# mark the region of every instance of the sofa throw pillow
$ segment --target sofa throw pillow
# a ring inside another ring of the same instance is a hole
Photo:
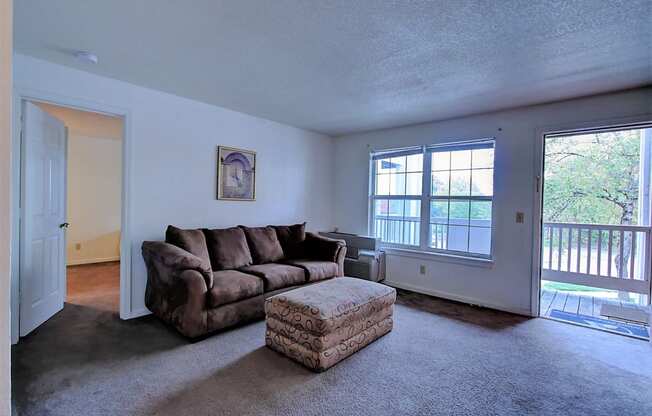
[[[265,227],[256,227],[252,228],[243,226],[240,226],[245,233],[254,264],[261,264],[274,262],[282,259],[284,254],[276,233],[273,227],[269,226]]]
[[[285,257],[293,259],[304,258],[306,255],[305,245],[304,243],[306,236],[305,228],[306,224],[304,221],[304,223],[284,226],[273,226],[277,234],[278,239],[282,247]]]
[[[172,225],[168,225],[165,236],[165,241],[194,255],[206,262],[206,264],[210,264],[210,259],[204,234],[201,229],[181,229]]]
[[[246,239],[244,232],[241,228],[237,227],[231,227],[233,228],[221,229],[204,230],[211,264],[213,270],[224,270],[235,269],[252,264],[252,257]]]

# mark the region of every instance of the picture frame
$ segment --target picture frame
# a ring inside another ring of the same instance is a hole
[[[224,146],[217,146],[217,199],[229,201],[255,201],[256,195],[256,152],[254,151]]]

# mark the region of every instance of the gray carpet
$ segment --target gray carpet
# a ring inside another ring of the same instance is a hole
[[[404,292],[395,313],[395,330],[325,373],[315,374],[264,347],[264,324],[259,322],[216,335],[196,343],[189,343],[152,317],[123,322],[114,314],[88,306],[67,304],[64,310],[13,348],[13,382],[15,414],[26,415],[396,415],[444,414],[449,415],[652,415],[652,347],[645,342],[542,319],[529,319]]]

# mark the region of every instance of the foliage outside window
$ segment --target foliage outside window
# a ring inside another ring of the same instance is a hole
[[[545,157],[544,222],[569,222],[591,224],[637,224],[641,149],[642,129],[625,130],[546,138]]]
[[[545,137],[545,164],[543,214],[543,223],[566,223],[620,225],[647,225],[647,217],[641,222],[639,211],[640,183],[644,161],[643,150],[649,154],[652,136],[647,129],[625,129],[613,131],[600,131],[587,133]],[[616,275],[621,275],[620,268],[629,264],[632,250],[632,233],[624,234],[622,257],[619,249],[614,255],[613,266]],[[604,251],[608,248],[609,233],[593,232],[590,244],[595,252],[599,244]],[[558,234],[552,235],[548,233],[543,236],[542,244],[544,251],[549,249],[551,237],[558,238]],[[620,237],[616,232],[611,243],[616,247],[620,247]],[[588,246],[588,234],[584,233],[580,237],[582,246]],[[568,249],[568,240],[563,240],[562,245],[564,251]],[[605,251],[601,257],[603,261],[608,257]],[[597,251],[593,257],[597,258]]]
[[[371,225],[373,234],[388,246],[401,246],[425,250],[483,257],[489,257],[491,253],[493,185],[494,140],[479,141],[428,146],[372,154]]]

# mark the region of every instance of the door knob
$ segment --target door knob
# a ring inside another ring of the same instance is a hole
[[[66,222],[65,222],[61,224],[60,223],[59,228],[66,228],[66,229],[68,228],[70,224]]]

